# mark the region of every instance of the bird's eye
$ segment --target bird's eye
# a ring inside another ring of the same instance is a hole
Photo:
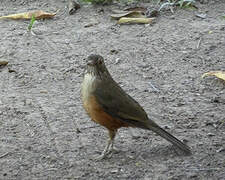
[[[102,64],[103,61],[100,59],[99,60],[99,64]]]

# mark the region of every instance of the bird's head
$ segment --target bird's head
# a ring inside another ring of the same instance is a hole
[[[88,55],[87,62],[88,60],[87,65],[87,72],[92,73],[94,73],[94,75],[101,76],[103,74],[104,74],[108,75],[109,73],[106,67],[104,62],[104,58],[102,56],[93,54],[89,56]]]

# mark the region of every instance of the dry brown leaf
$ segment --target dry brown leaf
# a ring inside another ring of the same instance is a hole
[[[203,78],[206,76],[216,76],[217,78],[221,78],[219,79],[225,80],[225,72],[221,71],[213,71],[205,73],[202,75],[202,79]]]
[[[8,61],[2,60],[0,60],[0,66],[4,66],[8,64]]]
[[[142,11],[126,11],[114,10],[113,13],[115,13],[110,15],[110,16],[115,19],[118,19],[122,17],[129,17],[138,18],[142,18],[146,17],[144,16]]]
[[[117,23],[120,24],[148,24],[152,23],[155,18],[132,18],[122,17],[122,19],[121,17]]]
[[[55,13],[48,13],[41,10],[36,10],[38,11],[34,11],[22,13],[13,14],[5,16],[1,16],[0,19],[12,19],[16,20],[23,19],[31,19],[33,14],[36,20],[37,19],[44,19],[51,18],[55,16],[57,12]]]

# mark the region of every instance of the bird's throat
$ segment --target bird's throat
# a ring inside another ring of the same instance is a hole
[[[88,100],[89,97],[95,89],[94,85],[95,79],[96,81],[96,76],[92,73],[85,73],[81,88],[82,99],[84,103]]]

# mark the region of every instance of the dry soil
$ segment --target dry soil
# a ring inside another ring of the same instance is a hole
[[[178,179],[225,179],[225,85],[224,81],[211,77],[202,79],[201,75],[206,72],[214,70],[225,70],[225,19],[221,17],[225,14],[225,1],[212,1],[204,4],[196,3],[199,9],[195,11],[176,8],[174,14],[164,9],[154,24],[148,26],[142,25],[118,25],[110,17],[111,10],[117,8],[123,9],[124,5],[120,4],[105,6],[84,5],[73,15],[68,15],[66,0],[53,1],[33,0],[5,0],[0,2],[0,15],[5,15],[39,9],[53,12],[61,9],[53,19],[36,21],[32,29],[33,33],[26,32],[30,21],[0,20],[0,60],[5,60],[10,63],[6,66],[0,66],[0,179],[132,179]],[[94,53],[104,56],[109,71],[117,82],[144,107],[149,116],[164,128],[180,139],[185,140],[194,153],[190,156],[184,156],[176,150],[165,140],[149,131],[134,129],[135,139],[127,129],[121,129],[116,138],[116,147],[121,150],[110,158],[95,162],[91,159],[103,150],[107,139],[107,131],[102,127],[92,122],[83,109],[80,97],[80,87],[82,80],[86,57]],[[196,13],[207,13],[206,19],[196,17]],[[153,3],[142,3],[149,8]]]

